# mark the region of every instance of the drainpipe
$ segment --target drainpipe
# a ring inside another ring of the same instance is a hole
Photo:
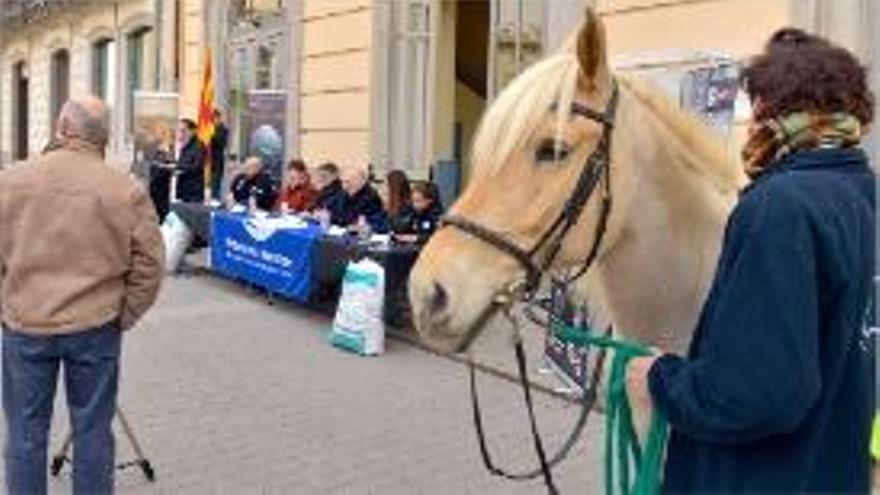
[[[155,35],[154,52],[154,62],[155,66],[153,86],[157,91],[163,91],[168,88],[164,88],[164,81],[168,79],[165,74],[165,68],[161,61],[161,51],[164,39],[164,30],[165,32],[163,11],[164,9],[163,0],[154,0],[154,4],[153,11],[154,19],[153,23]]]

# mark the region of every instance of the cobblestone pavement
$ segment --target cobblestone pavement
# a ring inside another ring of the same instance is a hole
[[[325,335],[330,320],[309,310],[286,304],[271,306],[262,297],[248,293],[235,284],[209,276],[169,278],[157,307],[125,341],[121,404],[157,473],[156,484],[146,483],[135,468],[120,472],[116,481],[120,493],[217,493],[488,494],[544,493],[542,483],[516,484],[490,476],[483,468],[474,437],[468,395],[466,369],[460,364],[431,354],[398,340],[389,340],[385,356],[361,358],[328,346]],[[532,467],[535,463],[519,388],[508,382],[485,374],[480,383],[492,447],[505,465]],[[562,493],[601,493],[602,417],[594,415],[584,437],[569,460],[556,473]],[[571,428],[578,412],[576,407],[543,394],[537,394],[537,413],[550,450],[554,450]],[[510,361],[502,338],[489,336],[478,352],[495,364]],[[56,449],[67,429],[63,406],[59,399],[53,431],[53,445]],[[70,493],[69,467],[50,485],[53,493]],[[119,461],[132,459],[127,440],[117,436]]]

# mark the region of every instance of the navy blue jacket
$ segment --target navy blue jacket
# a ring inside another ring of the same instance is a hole
[[[348,226],[356,223],[359,216],[364,216],[366,221],[370,226],[373,232],[380,233],[387,233],[390,229],[390,224],[381,198],[374,188],[367,184],[352,196],[346,195],[346,205],[341,220],[340,225]]]
[[[439,206],[433,204],[425,211],[417,211],[411,204],[407,204],[402,210],[400,214],[395,217],[392,222],[393,231],[397,234],[417,234],[419,243],[425,243],[436,230],[442,216],[442,212]]]
[[[874,404],[873,373],[873,348],[864,328],[874,266],[875,180],[860,149],[835,149],[798,152],[775,165],[744,192],[728,223],[716,277],[698,324],[688,359],[663,355],[649,371],[649,389],[656,407],[666,415],[672,429],[665,468],[665,492],[741,492],[756,493],[801,492],[868,493],[870,473],[868,447]]]
[[[337,179],[318,191],[312,210],[327,210],[330,214],[330,222],[335,225],[346,226],[346,211],[347,195],[343,189],[340,181]]]
[[[274,207],[278,194],[277,185],[272,177],[265,172],[261,171],[256,175],[252,177],[248,177],[244,172],[234,178],[230,186],[230,190],[236,202],[247,206],[252,196],[255,198],[257,208],[266,211],[271,211]]]

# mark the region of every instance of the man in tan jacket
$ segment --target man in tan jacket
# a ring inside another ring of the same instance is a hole
[[[0,173],[0,318],[3,328],[3,403],[8,432],[5,459],[7,489],[10,494],[46,494],[48,435],[59,368],[63,363],[67,399],[73,432],[74,493],[111,493],[113,488],[114,446],[111,424],[115,411],[122,330],[130,329],[156,300],[163,272],[164,249],[153,204],[139,185],[129,176],[106,165],[102,155],[108,139],[107,109],[100,100],[90,98],[68,101],[57,120],[56,147],[23,166]]]

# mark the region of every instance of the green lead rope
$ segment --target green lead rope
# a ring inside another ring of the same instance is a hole
[[[660,492],[661,475],[668,425],[661,413],[655,409],[652,414],[648,435],[643,448],[639,444],[633,421],[632,409],[626,391],[626,368],[631,358],[649,356],[653,353],[646,347],[636,343],[612,338],[592,332],[587,329],[558,324],[553,325],[553,333],[559,340],[581,347],[593,346],[614,351],[607,394],[605,454],[605,490],[607,495],[652,495]],[[631,468],[635,481],[631,482]]]

